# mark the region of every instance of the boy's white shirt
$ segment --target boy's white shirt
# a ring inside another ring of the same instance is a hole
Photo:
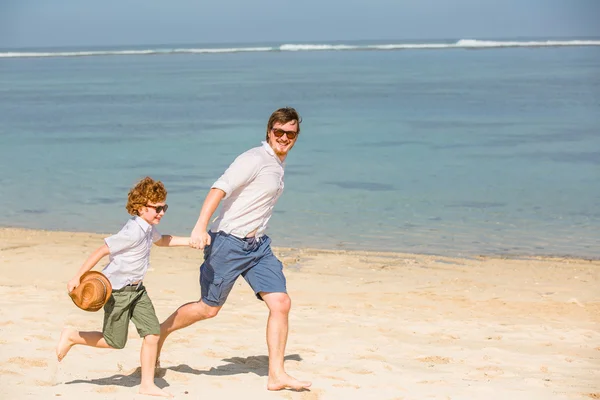
[[[127,285],[143,280],[150,264],[150,251],[154,242],[160,240],[162,236],[158,231],[155,226],[151,225],[139,216],[135,216],[127,221],[127,222],[119,232],[104,239],[104,240],[110,251],[110,262],[102,271],[110,281],[113,289],[120,289]]]

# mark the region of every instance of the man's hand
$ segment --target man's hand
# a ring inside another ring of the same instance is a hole
[[[76,276],[70,280],[67,284],[67,288],[69,294],[70,293],[80,284],[80,277],[78,276]]]
[[[207,231],[203,230],[193,230],[190,236],[190,246],[193,248],[202,250],[205,246],[209,246],[211,243],[211,238]]]

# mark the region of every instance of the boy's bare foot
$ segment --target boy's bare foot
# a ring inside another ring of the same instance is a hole
[[[58,361],[62,361],[69,351],[74,344],[71,339],[71,336],[74,331],[65,327],[62,332],[58,343],[56,349],[56,353]]]
[[[173,395],[165,391],[164,391],[157,386],[153,384],[151,385],[140,385],[138,393],[144,395],[157,396],[171,398],[173,397]]]
[[[274,391],[286,389],[296,390],[297,391],[308,390],[312,383],[307,381],[300,381],[284,373],[284,374],[276,377],[274,376],[269,376],[267,388],[269,390]]]

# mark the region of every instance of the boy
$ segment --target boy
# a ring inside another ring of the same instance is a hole
[[[67,284],[69,293],[80,284],[81,276],[92,269],[103,257],[110,254],[110,263],[101,271],[110,281],[113,289],[112,295],[104,307],[104,320],[102,332],[87,332],[64,329],[57,345],[56,352],[59,362],[64,358],[72,346],[78,344],[101,348],[111,348],[122,349],[126,344],[129,320],[133,321],[143,341],[141,352],[141,383],[139,389],[140,394],[170,397],[172,396],[154,384],[154,369],[157,356],[157,345],[160,333],[160,325],[151,301],[142,282],[148,269],[151,243],[161,246],[189,246],[189,238],[162,235],[155,229],[169,207],[165,204],[167,192],[161,182],[146,176],[129,191],[126,209],[134,217],[129,219],[120,232],[105,239],[105,244],[93,252]]]

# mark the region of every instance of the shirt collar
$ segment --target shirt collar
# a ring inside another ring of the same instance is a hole
[[[142,229],[146,234],[151,226],[149,223],[142,218],[138,216],[134,216],[134,221],[138,223],[138,224]]]
[[[285,162],[281,161],[267,141],[262,141],[262,146],[268,154],[272,156],[280,165],[285,165]]]

